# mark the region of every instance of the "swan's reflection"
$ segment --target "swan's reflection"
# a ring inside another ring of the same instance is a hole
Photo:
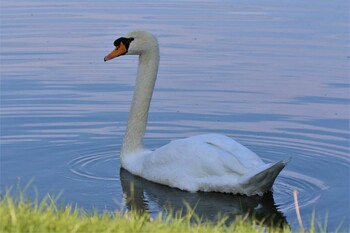
[[[133,175],[121,167],[120,172],[121,185],[125,196],[125,200],[128,210],[149,211],[149,203],[156,204],[160,210],[165,212],[170,209],[173,211],[181,211],[184,216],[187,211],[186,205],[189,205],[194,211],[196,215],[205,219],[215,222],[219,213],[228,216],[227,223],[232,222],[237,215],[247,215],[256,219],[261,220],[268,226],[282,226],[288,223],[282,213],[278,211],[275,205],[272,193],[268,193],[262,197],[258,196],[249,197],[240,195],[225,194],[219,193],[207,193],[203,192],[191,193],[174,188],[154,183]]]

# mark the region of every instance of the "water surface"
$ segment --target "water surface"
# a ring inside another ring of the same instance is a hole
[[[25,184],[34,177],[33,185],[42,193],[62,193],[64,200],[88,209],[126,209],[135,206],[154,215],[170,204],[176,209],[184,208],[183,199],[191,205],[197,204],[197,212],[211,218],[220,212],[234,216],[254,209],[258,216],[277,215],[280,221],[286,221],[293,228],[297,227],[292,192],[298,189],[301,212],[306,225],[315,209],[317,218],[324,222],[327,217],[329,228],[334,229],[342,222],[344,227],[349,227],[350,214],[349,193],[350,181],[349,132],[348,7],[346,1],[298,1],[288,2],[270,1],[262,3],[258,1],[197,1],[165,2],[154,0],[147,3],[136,1],[1,1],[1,191],[20,182]],[[256,152],[267,162],[293,158],[275,182],[273,193],[265,198],[247,198],[240,196],[217,194],[191,194],[146,182],[120,169],[119,153],[132,95],[137,63],[137,57],[122,57],[107,63],[102,59],[113,47],[113,41],[134,28],[151,31],[158,36],[161,48],[160,71],[152,103],[145,143],[149,148],[154,149],[172,140],[202,133],[222,133],[232,137]],[[135,185],[135,196],[130,197],[130,183]]]

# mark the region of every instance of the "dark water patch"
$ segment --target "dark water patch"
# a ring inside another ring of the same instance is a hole
[[[295,100],[297,103],[302,104],[310,104],[314,103],[329,104],[335,104],[344,105],[344,104],[348,105],[350,104],[350,100],[347,98],[328,97],[324,96],[304,96],[302,97],[296,97]]]
[[[323,119],[307,119],[298,122],[308,125],[316,126],[328,129],[333,129],[342,130],[345,132],[347,132],[349,130],[350,126],[350,120],[348,119],[330,118],[327,118]],[[345,137],[346,140],[349,137]]]
[[[346,89],[350,89],[350,84],[348,83],[326,83],[327,86],[331,88],[344,89],[342,88]]]

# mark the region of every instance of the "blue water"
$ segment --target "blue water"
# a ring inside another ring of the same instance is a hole
[[[255,209],[259,218],[275,213],[280,220],[298,229],[292,192],[298,190],[300,209],[304,224],[308,226],[313,210],[320,221],[327,221],[330,231],[340,225],[349,228],[350,217],[349,94],[349,70],[348,1],[295,1],[291,2],[269,1],[187,1],[181,2],[143,1],[1,1],[1,193],[9,186],[24,185],[33,180],[32,187],[42,193],[62,194],[64,201],[89,209],[125,210],[134,206],[155,215],[169,204],[175,209],[184,208],[183,200],[192,205],[197,205],[197,213],[210,218],[221,212],[234,216]],[[134,29],[148,30],[157,35],[160,43],[161,57],[159,76],[152,102],[145,142],[148,148],[154,149],[172,140],[202,133],[216,132],[230,136],[258,153],[265,162],[293,158],[276,180],[273,193],[263,199],[221,194],[191,194],[153,184],[137,178],[120,169],[119,150],[124,132],[136,74],[137,57],[123,57],[104,63],[103,58],[112,48],[115,39]],[[135,185],[135,197],[130,198],[130,183]]]

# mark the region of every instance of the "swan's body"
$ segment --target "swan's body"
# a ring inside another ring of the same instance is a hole
[[[248,195],[261,194],[270,190],[277,176],[287,163],[286,161],[280,161],[276,163],[265,164],[255,153],[232,139],[220,134],[205,134],[174,141],[153,151],[148,150],[143,147],[143,138],[146,128],[149,108],[158,70],[159,58],[159,51],[157,39],[152,34],[141,31],[134,31],[115,41],[116,49],[105,57],[105,61],[121,55],[139,55],[138,75],[133,99],[121,152],[121,166],[133,174],[154,182],[193,192],[198,191],[212,191],[244,194]]]

